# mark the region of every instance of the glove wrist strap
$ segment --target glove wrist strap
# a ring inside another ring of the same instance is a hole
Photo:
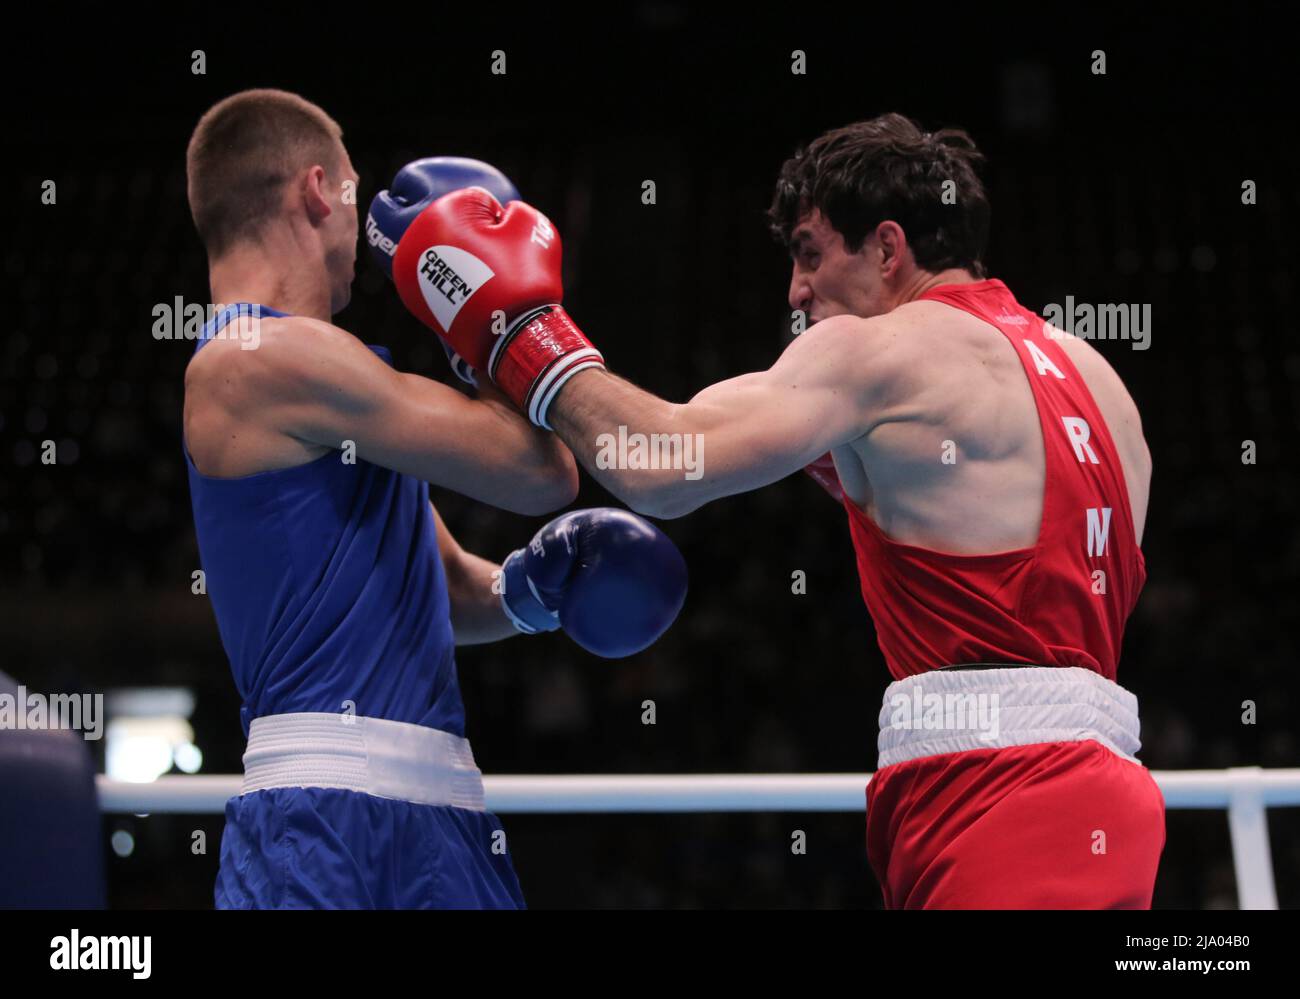
[[[535,425],[551,430],[546,418],[550,406],[563,386],[575,373],[590,368],[605,368],[604,359],[559,304],[550,304],[531,309],[515,319],[494,346],[489,359],[489,376]]]
[[[558,630],[561,626],[558,612],[549,610],[538,596],[523,567],[524,549],[519,549],[508,556],[502,566],[502,583],[501,604],[506,615],[518,631],[525,634],[533,634]]]

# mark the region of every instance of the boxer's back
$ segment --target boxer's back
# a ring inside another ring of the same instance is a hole
[[[868,353],[876,367],[859,375],[872,386],[871,422],[846,455],[836,454],[866,603],[890,671],[897,677],[960,663],[999,662],[1082,667],[1114,680],[1126,622],[1146,578],[1138,528],[1145,511],[1149,464],[1135,408],[1117,377],[1088,345],[1062,339],[1016,301],[1002,281],[937,284],[864,335],[879,337]]]
[[[889,314],[899,333],[881,419],[851,447],[866,473],[864,480],[840,468],[846,492],[893,540],[946,552],[981,554],[1028,547],[1038,538],[1044,493],[1045,459],[1040,418],[1023,364],[1007,337],[986,321],[941,302],[919,299]],[[1118,449],[1137,537],[1141,541],[1152,467],[1136,406],[1116,373],[1097,350],[1083,340],[1063,334],[1058,342],[1079,371]],[[950,461],[945,462],[945,441],[952,441]]]
[[[845,497],[863,591],[893,683],[886,689],[880,718],[879,765],[867,789],[868,855],[889,908],[1148,908],[1165,835],[1161,791],[1134,755],[1140,748],[1137,699],[1116,680],[1124,629],[1147,574],[1139,546],[1151,468],[1136,409],[1115,372],[1089,344],[1052,333],[997,280],[939,286],[891,314],[883,329],[901,345],[879,385],[886,396],[871,428],[854,446],[865,467],[859,505]],[[1100,824],[1119,836],[1104,868],[1069,843],[1084,841]],[[956,708],[932,713],[936,697],[941,705],[987,703],[995,706],[983,720]],[[899,707],[925,702],[921,720]]]

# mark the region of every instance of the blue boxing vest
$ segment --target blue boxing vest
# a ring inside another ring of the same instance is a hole
[[[337,450],[302,465],[227,479],[207,477],[197,470],[185,448],[196,534],[209,597],[242,702],[241,721],[246,736],[252,719],[272,714],[351,711],[358,715],[424,725],[464,737],[464,713],[457,677],[447,589],[426,482],[358,459],[348,465]],[[278,317],[286,314],[263,306],[230,305],[204,327],[196,351],[242,311]],[[388,350],[372,345],[370,349],[391,366]]]
[[[186,449],[193,513],[207,588],[242,702],[241,721],[247,737],[252,719],[272,715],[350,710],[360,716],[426,726],[464,738],[464,712],[457,679],[448,594],[426,482],[360,460],[348,465],[337,450],[299,466],[223,480],[198,473]],[[525,905],[497,818],[490,812],[410,802],[332,787],[288,786],[253,791],[228,800],[215,895],[216,908],[521,908]],[[226,309],[204,328],[197,350],[241,313],[274,316],[285,313],[240,303]],[[391,365],[387,350],[371,346],[376,355]]]

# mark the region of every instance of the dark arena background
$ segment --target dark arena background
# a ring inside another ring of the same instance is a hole
[[[1142,703],[1142,762],[1154,771],[1300,767],[1296,638],[1300,623],[1300,346],[1294,316],[1297,208],[1294,53],[1279,8],[1176,14],[1142,7],[1025,17],[921,8],[702,13],[689,3],[639,2],[592,20],[572,13],[476,20],[470,11],[303,10],[301,19],[100,9],[93,29],[15,33],[6,55],[3,256],[5,319],[0,342],[0,668],[31,690],[105,693],[109,729],[90,747],[101,775],[239,774],[239,704],[207,597],[191,591],[199,561],[181,445],[182,378],[194,344],[152,336],[156,304],[208,299],[206,262],[186,205],[184,147],[200,114],[221,97],[252,86],[284,87],[318,103],[339,122],[360,179],[360,210],[405,162],[426,155],[466,155],[496,164],[557,225],[565,244],[566,304],[617,372],[671,401],[774,361],[790,338],[789,259],[763,220],[782,161],[827,129],[888,111],[970,132],[988,158],[983,173],[994,211],[987,265],[1032,310],[1073,299],[1151,306],[1150,343],[1096,342],[1137,400],[1155,466],[1144,548],[1150,577],[1127,631],[1119,679]],[[560,634],[460,649],[457,658],[475,756],[485,774],[869,773],[875,766],[879,699],[889,679],[859,589],[845,516],[806,475],[660,523],[690,564],[690,596],[675,626],[649,651],[616,663],[588,655]],[[502,818],[530,908],[881,908],[859,813],[506,814]],[[101,837],[110,909],[211,908],[223,820],[219,814],[104,814]],[[1153,906],[1164,909],[1232,909],[1240,904],[1226,809],[1171,808]],[[409,316],[362,246],[351,303],[336,321],[368,342],[390,346],[398,368],[453,382],[432,335]],[[466,549],[500,560],[544,523],[436,490],[438,509]],[[1300,905],[1300,813],[1270,806],[1267,818],[1278,907]],[[585,475],[576,506],[621,505]],[[506,52],[507,73],[492,73],[492,51]],[[806,832],[807,852],[791,852],[794,831]],[[44,441],[57,442],[57,463],[43,462]]]

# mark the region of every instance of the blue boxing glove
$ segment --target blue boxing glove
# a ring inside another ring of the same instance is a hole
[[[399,171],[388,190],[380,191],[372,201],[365,225],[366,238],[373,258],[391,280],[393,257],[398,243],[412,221],[432,202],[453,191],[469,187],[484,188],[503,205],[521,199],[519,193],[509,179],[497,169],[481,161],[460,157],[430,157],[411,162]],[[475,369],[439,338],[456,375],[470,384],[477,384]]]
[[[448,193],[470,187],[478,187],[488,191],[504,206],[512,201],[522,200],[516,188],[499,170],[484,162],[462,157],[430,157],[410,162],[397,173],[390,188],[379,192],[372,201],[366,222],[366,236],[375,260],[391,280],[393,258],[397,244],[411,223],[427,206]]]
[[[602,658],[622,658],[646,649],[671,625],[683,605],[687,588],[686,562],[672,541],[654,526],[629,511],[613,508],[597,508],[570,512],[551,521],[537,533],[528,547],[513,552],[503,563],[502,606],[518,630],[527,633],[563,629],[578,645]]]

